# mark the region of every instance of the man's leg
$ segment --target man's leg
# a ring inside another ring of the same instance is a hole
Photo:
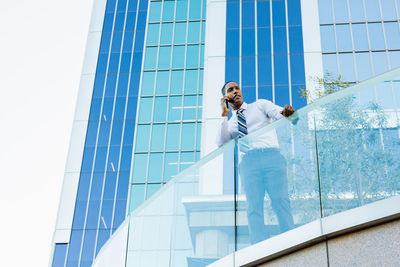
[[[247,202],[247,211],[248,225],[251,245],[257,243],[266,239],[266,235],[264,229],[264,203],[265,189],[262,180],[260,179],[260,175],[257,175],[257,169],[253,168],[254,165],[248,157],[247,159],[243,159],[239,169],[246,196]]]
[[[281,233],[289,230],[294,227],[294,223],[291,211],[289,198],[288,193],[288,189],[286,169],[286,161],[284,157],[278,152],[276,152],[276,156],[270,158],[274,159],[271,163],[271,167],[267,174],[265,178],[266,188],[268,193],[271,200],[271,205],[278,218],[279,223],[281,231]]]

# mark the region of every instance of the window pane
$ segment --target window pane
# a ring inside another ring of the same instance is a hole
[[[371,45],[371,49],[373,50],[376,50],[385,49],[385,45],[383,33],[382,24],[380,23],[372,23],[368,24],[369,33]]]
[[[184,123],[182,126],[182,131],[181,146],[181,150],[194,150],[195,148],[195,139],[194,141],[195,133],[195,123]]]
[[[348,16],[347,4],[347,0],[334,0],[333,3],[334,3],[335,21],[337,23],[343,22],[347,22],[349,21]]]
[[[196,119],[197,101],[197,96],[195,95],[193,96],[184,96],[183,115],[183,120],[194,120]]]
[[[150,134],[150,125],[138,125],[137,127],[136,142],[135,151],[138,152],[147,152],[148,150],[149,141],[148,138]]]
[[[180,153],[172,152],[168,152],[170,153],[165,153],[164,170],[164,181],[167,181],[177,174],[178,170],[178,154]]]
[[[351,18],[352,22],[360,22],[365,21],[363,4],[363,0],[350,0],[349,2]],[[321,0],[319,1],[323,1],[325,0]]]
[[[353,24],[352,27],[353,31],[354,49],[357,51],[368,50],[368,40],[367,36],[366,25],[364,24]]]
[[[151,141],[151,148],[150,146],[151,151],[163,151],[164,147],[164,142],[165,128],[165,124],[153,124],[152,128]]]
[[[146,178],[147,166],[147,155],[149,154],[135,154],[134,157],[133,169],[132,180],[133,183],[138,182],[145,182]]]
[[[350,31],[350,26],[348,25],[336,25],[337,40],[338,46],[338,51],[351,51],[352,49],[352,45]]]
[[[186,27],[187,23],[185,22],[177,22],[179,23],[175,23],[174,40],[174,44],[184,44],[186,41]]]
[[[153,103],[153,98],[151,97],[147,97],[145,98],[141,98],[140,101],[139,111],[138,122],[140,123],[151,122],[152,109]]]
[[[189,22],[188,37],[188,43],[199,43],[200,41],[200,22]]]
[[[398,22],[385,22],[384,25],[386,34],[387,42],[388,49],[399,49],[400,47],[400,33],[399,26]]]
[[[183,78],[184,71],[182,70],[174,70],[173,72],[172,70],[171,77],[170,94],[182,94]]]
[[[201,4],[201,0],[190,0],[189,15],[189,20],[197,20],[201,19],[201,12],[202,8]]]
[[[171,52],[171,46],[168,46],[164,47],[160,47],[160,51],[159,55],[158,66],[159,69],[168,69],[170,68]]]
[[[154,86],[155,76],[155,72],[143,72],[142,83],[141,95],[144,96],[149,96],[154,94]]]
[[[147,38],[146,44],[149,45],[156,45],[158,44],[159,32],[160,24],[156,23],[158,24],[150,24],[148,25]]]
[[[371,67],[370,60],[370,54],[368,53],[357,53],[356,55],[356,59],[358,76],[358,80],[361,81],[365,80],[371,77],[372,77]]]
[[[173,23],[164,23],[162,24],[161,35],[160,44],[168,45],[172,43],[173,27]]]
[[[169,71],[158,71],[157,76],[156,91],[156,95],[166,95],[168,94],[169,76]]]
[[[397,20],[396,11],[395,0],[382,0],[381,3],[382,8],[383,20]]]
[[[149,172],[147,181],[150,182],[161,182],[162,177],[163,161],[163,153],[150,153],[149,168]]]
[[[182,96],[170,96],[169,99],[168,121],[169,122],[179,121],[181,120],[182,106]]]
[[[381,20],[380,15],[380,13],[379,0],[367,0],[366,2],[365,0],[366,7],[367,21],[377,21]]]
[[[136,185],[132,185],[130,197],[130,211],[132,211],[138,207],[144,200],[144,193],[145,185],[143,184],[140,184]]]
[[[376,75],[381,74],[387,71],[388,70],[388,66],[385,52],[374,52],[373,54],[372,52],[373,60],[373,64],[375,72],[374,74]]]
[[[166,150],[171,151],[177,151],[179,150],[179,146],[180,128],[180,124],[168,124],[167,127],[167,133],[166,146]]]
[[[197,93],[197,86],[198,70],[187,70],[185,74],[185,86],[184,93],[187,94],[193,94]]]
[[[187,19],[188,1],[186,0],[177,0],[176,3],[176,13],[175,20],[179,21],[180,20],[185,20]]]
[[[400,67],[400,51],[391,51],[390,53],[389,51],[389,55],[391,66],[391,68],[395,68]],[[400,101],[399,104],[400,106]]]
[[[180,156],[180,171],[181,171],[192,165],[195,161],[195,153],[193,152],[182,152]]]
[[[161,11],[161,6],[162,2],[160,1],[151,1],[150,4],[149,18],[149,22],[156,22],[160,21]]]
[[[165,21],[173,21],[175,5],[175,1],[162,1],[164,2],[163,9],[163,13],[162,20]]]
[[[154,69],[156,68],[157,56],[157,52],[158,48],[156,47],[148,47],[146,48],[145,57],[144,68],[145,70]]]
[[[176,69],[177,68],[184,68],[185,52],[185,46],[174,46],[173,52],[172,67],[172,68]]]
[[[200,46],[198,45],[188,45],[187,47],[186,66],[188,68],[197,68],[199,65],[199,50]]]
[[[333,19],[332,18],[332,5],[331,0],[320,0],[318,1],[319,13],[320,24],[325,24],[332,23]]]
[[[334,31],[334,27],[333,25],[330,25],[326,26],[321,26],[320,28],[321,32],[321,36],[322,52],[331,52],[336,51],[336,47]]]
[[[165,122],[166,118],[167,106],[167,97],[156,97],[155,100],[154,111],[153,122]]]
[[[347,53],[345,54],[341,54],[339,55],[340,67],[341,74],[342,76],[344,81],[352,82],[355,81],[354,64],[353,58],[353,54],[351,53]]]

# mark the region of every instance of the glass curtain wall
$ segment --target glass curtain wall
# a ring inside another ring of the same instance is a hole
[[[340,74],[346,82],[359,82],[392,69],[400,66],[400,27],[399,23],[400,15],[400,1],[396,0],[319,0],[319,13],[324,73],[328,72],[335,76]]]
[[[245,101],[249,103],[259,99],[267,99],[279,105],[291,104],[297,109],[305,105],[306,101],[299,96],[299,89],[305,87],[304,55],[303,46],[301,12],[300,0],[283,0],[267,1],[263,0],[247,1],[227,0],[226,39],[226,68],[225,77],[226,81],[232,80],[238,82],[242,89]]]
[[[200,155],[200,143],[201,131],[203,66],[206,10],[206,0],[168,0],[166,1],[151,1],[149,5],[149,14],[146,33],[145,50],[137,122],[130,202],[130,211],[134,209],[147,199],[172,177],[198,160]]]
[[[94,258],[105,243],[126,217],[128,193],[133,145],[142,56],[146,22],[148,0],[110,0],[107,1],[92,98],[82,162],[72,228],[69,244],[56,244],[53,266],[90,266]]]

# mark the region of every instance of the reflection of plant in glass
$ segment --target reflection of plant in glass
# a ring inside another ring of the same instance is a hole
[[[315,126],[317,130],[316,135],[317,142],[322,195],[324,206],[324,215],[336,213],[344,209],[359,206],[392,195],[394,191],[400,189],[399,165],[394,156],[400,150],[398,139],[394,134],[391,139],[389,134],[395,130],[388,127],[388,122],[386,113],[377,102],[372,101],[362,107],[355,95],[350,95],[321,106],[315,113]],[[317,98],[334,93],[348,87],[348,83],[342,81],[341,77],[336,78],[328,74],[323,78],[315,78],[319,88],[314,92]],[[300,95],[312,101],[310,92],[306,89],[302,89]],[[364,93],[368,90],[362,90],[360,94]]]

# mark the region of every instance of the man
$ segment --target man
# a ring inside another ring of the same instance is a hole
[[[250,242],[253,244],[265,240],[268,236],[264,230],[264,200],[266,190],[271,200],[271,205],[278,218],[281,233],[291,229],[294,225],[289,203],[286,169],[286,159],[280,154],[278,140],[275,131],[273,130],[261,134],[243,145],[240,149],[243,154],[239,166],[239,171],[246,196],[247,202],[247,215],[249,228]],[[239,86],[236,82],[230,81],[223,85],[221,102],[222,114],[223,119],[217,142],[219,146],[234,138],[241,138],[269,124],[274,120],[292,115],[295,111],[293,107],[287,105],[283,108],[278,106],[267,100],[260,99],[253,103],[249,104],[243,102],[243,98],[241,90]],[[227,102],[233,110],[232,116],[228,121],[227,117],[230,112]]]

